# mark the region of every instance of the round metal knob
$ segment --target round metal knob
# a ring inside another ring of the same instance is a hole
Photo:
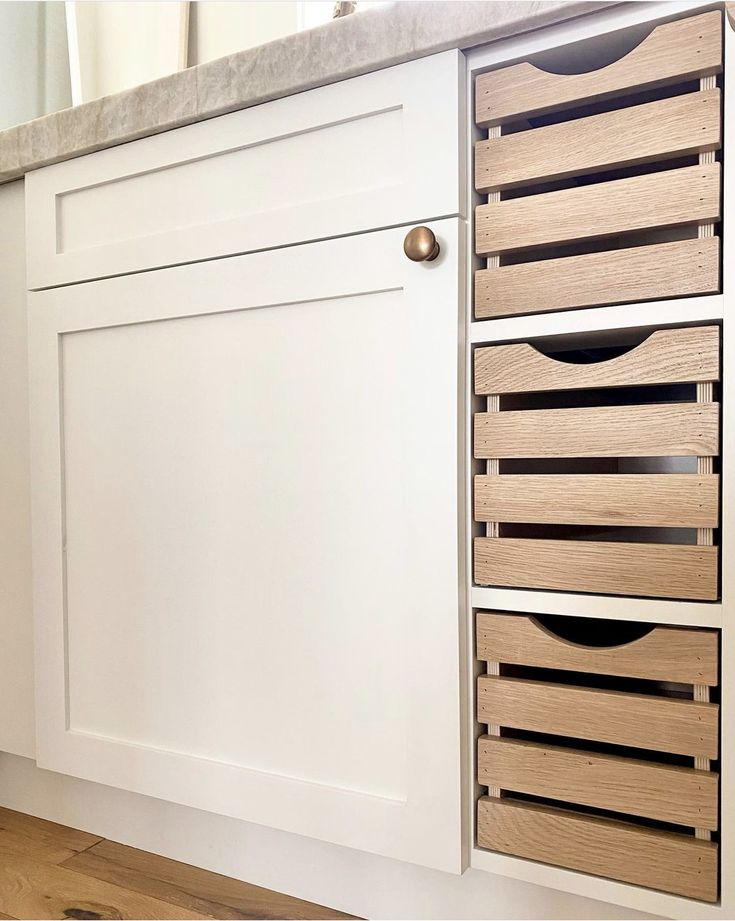
[[[404,252],[409,259],[416,262],[433,261],[439,255],[440,247],[434,233],[427,226],[418,226],[409,231],[404,240]]]

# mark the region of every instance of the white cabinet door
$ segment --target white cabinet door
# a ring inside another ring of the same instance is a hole
[[[460,693],[458,589],[459,220],[432,224],[442,244],[435,263],[412,264],[402,253],[403,228],[31,294],[30,300],[33,510],[38,732],[38,762],[42,767],[235,817],[446,870],[460,870]]]

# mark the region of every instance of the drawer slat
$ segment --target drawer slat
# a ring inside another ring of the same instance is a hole
[[[530,410],[475,414],[474,448],[476,458],[592,457],[653,456],[713,456],[719,454],[719,403],[679,403],[583,408]]]
[[[488,585],[651,597],[662,597],[712,601],[717,599],[718,548],[714,546],[663,544],[503,538],[476,538],[474,546],[475,581],[480,585]]]
[[[480,319],[594,306],[714,293],[719,290],[719,238],[713,236],[525,263],[480,270],[475,273],[475,316]]]
[[[713,528],[718,527],[718,475],[678,474],[508,475],[476,475],[474,483],[475,521],[490,521],[558,524],[660,527]]]
[[[716,631],[685,628],[658,626],[640,639],[615,647],[590,647],[566,641],[548,631],[533,616],[479,612],[476,620],[478,660],[652,680],[715,686],[718,681],[718,638]]]
[[[683,755],[714,759],[718,757],[718,705],[689,700],[565,685],[542,681],[484,675],[478,678],[478,721],[485,724]]]
[[[694,383],[716,381],[720,378],[719,355],[719,329],[715,326],[657,330],[635,348],[617,357],[591,364],[576,364],[559,361],[540,352],[529,343],[522,343],[481,348],[475,350],[475,391],[478,395],[533,392],[690,382]]]
[[[501,201],[478,206],[476,210],[476,250],[478,255],[489,256],[551,244],[595,239],[627,232],[689,224],[713,223],[720,218],[720,163],[693,166]]]
[[[505,799],[482,797],[478,804],[478,843],[480,847],[643,886],[659,889],[683,896],[712,902],[717,899],[717,877],[718,849],[716,844],[680,834],[642,828],[629,823],[577,814],[571,811]]]
[[[478,192],[485,193],[503,190],[543,180],[553,180],[608,169],[720,149],[720,90],[712,89],[674,97],[545,127],[532,129],[477,143],[475,150],[475,182]]]
[[[482,127],[489,127],[507,122],[519,117],[561,110],[586,102],[614,97],[631,91],[684,81],[692,78],[719,73],[722,67],[721,13],[714,11],[657,26],[647,38],[622,58],[602,68],[579,74],[556,74],[543,71],[527,61],[483,74],[476,79],[476,123]]]
[[[718,830],[718,774],[694,769],[513,739],[487,736],[478,741],[478,781],[482,785],[651,819],[686,826]]]

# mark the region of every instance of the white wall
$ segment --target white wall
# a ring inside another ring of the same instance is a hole
[[[191,18],[189,52],[189,65],[199,64],[274,40],[295,32],[315,27],[331,21],[335,0],[247,0],[197,0],[191,4]],[[375,7],[386,5],[385,0],[358,0],[358,14]]]
[[[4,0],[0,6],[0,130],[71,105],[71,96],[66,39],[64,2],[19,2]]]
[[[81,99],[75,98],[76,103],[115,93],[177,71],[185,62],[181,56],[182,40],[181,24],[186,25],[187,6],[175,0],[145,0],[87,0],[83,2],[68,3],[69,15],[75,22],[78,61],[72,60],[72,66],[78,68],[81,85]]]
[[[248,48],[268,42],[299,31],[299,3],[277,0],[273,2],[231,2],[216,0],[201,0],[192,4],[191,10],[189,64],[200,64]]]

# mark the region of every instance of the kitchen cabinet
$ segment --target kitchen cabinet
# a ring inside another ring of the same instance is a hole
[[[461,869],[460,757],[459,482],[458,330],[462,231],[458,218],[430,223],[442,250],[434,262],[412,263],[403,252],[405,227],[39,292],[29,296],[36,640],[37,760],[44,768],[452,872]]]
[[[51,771],[452,873],[466,867],[670,917],[722,917],[733,903],[732,734],[732,468],[730,290],[726,221],[734,191],[727,153],[732,119],[732,36],[719,9],[691,4],[624,5],[472,50],[466,59],[451,51],[41,170],[28,177],[31,394],[38,765]],[[415,263],[403,253],[406,234],[426,223],[439,241],[438,259]],[[471,197],[477,205],[471,244],[463,220]]]

